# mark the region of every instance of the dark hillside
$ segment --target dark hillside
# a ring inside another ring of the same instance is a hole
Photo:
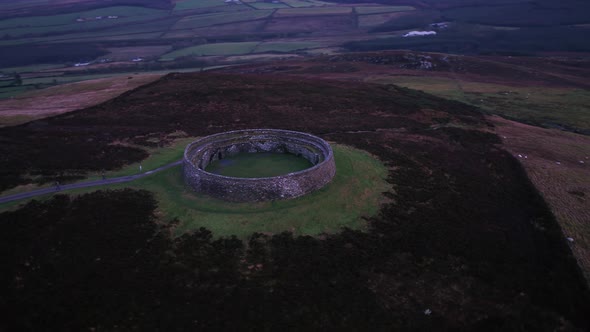
[[[5,318],[0,323],[1,330],[247,330],[266,331],[287,330],[456,331],[544,331],[589,329],[590,300],[586,286],[556,222],[517,161],[498,147],[499,137],[489,132],[490,124],[472,107],[399,87],[255,75],[174,74],[101,105],[76,112],[0,131],[3,169],[11,171],[2,180],[5,187],[10,176],[28,176],[34,169],[52,174],[113,166],[143,157],[141,150],[125,147],[124,142],[141,143],[147,135],[159,135],[179,129],[198,136],[239,128],[267,127],[308,131],[334,142],[351,145],[374,154],[389,166],[390,201],[370,220],[368,232],[346,231],[316,238],[277,234],[252,234],[247,244],[234,238],[217,239],[205,229],[172,240],[169,228],[157,220],[157,202],[148,191],[101,191],[74,198],[59,195],[45,202],[32,202],[17,210],[0,214],[0,282],[0,308]]]
[[[374,130],[380,128],[428,128],[427,124],[419,123],[407,116],[422,109],[435,108],[472,121],[483,121],[474,117],[471,107],[414,91],[394,87],[336,82],[311,82],[306,79],[287,78],[270,80],[257,76],[205,74],[182,75],[172,74],[159,81],[92,108],[15,127],[0,129],[0,159],[4,167],[1,175],[0,188],[4,189],[30,181],[54,181],[56,177],[65,180],[79,176],[88,171],[117,168],[126,163],[143,159],[147,155],[140,150],[112,142],[143,142],[139,136],[164,134],[180,130],[195,136],[215,133],[223,130],[262,127],[301,130],[320,134],[334,131]]]

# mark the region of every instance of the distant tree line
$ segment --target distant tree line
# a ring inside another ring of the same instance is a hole
[[[0,56],[0,67],[10,67],[23,66],[42,63],[59,63],[87,61],[108,54],[107,50],[93,44],[45,44],[43,45],[24,45],[6,46],[2,48],[2,56]]]

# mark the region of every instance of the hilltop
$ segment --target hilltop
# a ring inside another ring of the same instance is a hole
[[[280,330],[426,330],[449,331],[498,330],[590,330],[590,232],[588,214],[590,147],[588,30],[590,7],[586,1],[505,0],[395,0],[357,1],[281,0],[275,1],[169,0],[0,1],[0,192],[5,195],[54,186],[56,193],[0,206],[1,313],[0,330]],[[230,130],[273,127],[317,134],[334,146],[338,179],[329,188],[298,200],[239,206],[199,196],[184,187],[178,166],[125,184],[60,192],[60,184],[125,176],[180,160],[184,146],[199,137]]]
[[[0,129],[3,162],[15,173],[1,181],[5,188],[32,180],[28,176],[36,173],[38,179],[77,176],[98,168],[112,168],[147,157],[144,148],[166,143],[172,133],[183,131],[194,137],[237,128],[274,127],[310,132],[336,143],[353,146],[373,154],[389,168],[387,180],[392,186],[377,216],[366,216],[367,232],[348,230],[316,237],[281,234],[252,234],[246,242],[231,237],[218,239],[205,228],[174,239],[170,233],[178,221],[162,219],[156,196],[143,190],[99,191],[76,197],[60,195],[42,202],[33,202],[0,215],[4,229],[1,244],[16,254],[2,257],[8,288],[5,327],[40,326],[37,319],[46,327],[150,329],[156,325],[168,329],[241,327],[245,329],[270,329],[287,324],[301,329],[340,328],[471,330],[485,328],[585,328],[590,302],[585,282],[548,207],[526,177],[521,165],[500,146],[502,139],[492,132],[493,124],[473,106],[390,85],[253,74],[172,74],[96,106],[19,126]]]

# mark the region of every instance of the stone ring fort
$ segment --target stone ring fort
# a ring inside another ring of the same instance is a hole
[[[285,130],[269,129],[251,129],[245,130],[231,131],[204,137],[189,144],[185,149],[183,161],[185,183],[194,191],[228,201],[239,202],[246,202],[288,199],[301,196],[322,188],[332,180],[336,171],[333,152],[329,144],[321,138],[305,133]],[[300,171],[272,177],[256,178],[248,178],[232,177],[215,174],[205,171],[206,167],[211,163],[241,153],[261,153],[263,152],[292,154],[307,159],[313,166]]]

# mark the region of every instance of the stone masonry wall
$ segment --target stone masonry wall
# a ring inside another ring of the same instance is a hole
[[[333,153],[328,143],[318,137],[304,133],[291,131],[270,129],[252,129],[248,130],[233,131],[209,136],[198,140],[188,145],[185,150],[183,163],[185,183],[196,192],[205,194],[228,201],[241,202],[276,200],[293,198],[301,196],[321,188],[330,182],[334,176],[336,171]],[[261,178],[239,178],[222,176],[203,171],[210,162],[243,152],[254,153],[261,152],[288,153],[300,156],[310,161],[314,166],[304,170],[275,177]]]

